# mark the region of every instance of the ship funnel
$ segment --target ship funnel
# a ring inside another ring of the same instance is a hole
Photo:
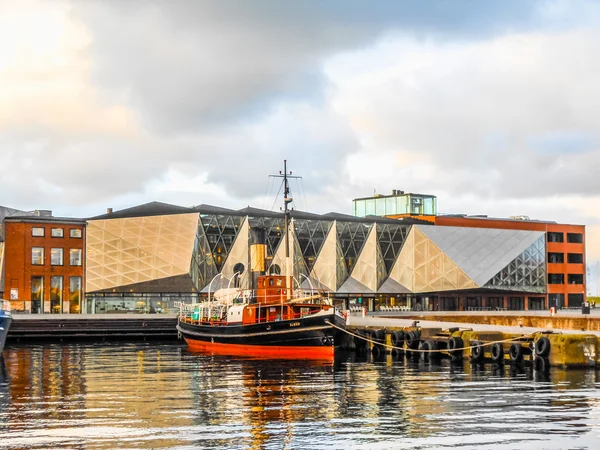
[[[258,277],[265,274],[265,264],[267,252],[266,239],[266,229],[263,227],[250,227],[250,265],[252,285],[253,290],[257,288]]]

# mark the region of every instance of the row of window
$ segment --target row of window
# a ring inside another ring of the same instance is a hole
[[[583,254],[575,253],[567,253],[567,262],[570,264],[583,264]],[[548,263],[564,263],[564,253],[556,253],[548,252]]]
[[[550,273],[548,276],[548,284],[564,284],[564,274],[554,274]],[[583,274],[568,274],[567,280],[568,284],[578,284],[582,285],[584,281],[583,278]]]
[[[45,237],[45,227],[32,227],[32,237]],[[52,227],[51,230],[51,237],[56,238],[60,238],[64,237],[64,228],[56,228]],[[77,228],[70,228],[69,231],[69,236],[72,238],[82,238],[82,230]]]
[[[55,266],[64,266],[64,248],[50,248],[50,265]],[[45,265],[45,247],[32,247],[31,260],[31,265]],[[82,249],[69,249],[69,266],[82,266]]]
[[[548,242],[556,242],[560,243],[564,242],[564,232],[547,232],[547,238]],[[567,233],[567,243],[583,243],[583,234],[579,233]]]
[[[50,276],[50,301],[49,308],[50,312],[55,313],[68,312],[63,310],[63,286],[64,278],[61,276]],[[44,276],[33,276],[31,279],[31,304],[32,313],[40,313],[44,310],[43,305],[45,297],[45,281]],[[76,277],[69,277],[69,313],[79,313],[82,293],[82,277],[78,276]]]

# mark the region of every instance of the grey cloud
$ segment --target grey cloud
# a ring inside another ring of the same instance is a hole
[[[74,15],[81,18],[93,34],[92,49],[95,61],[95,80],[109,92],[127,97],[153,129],[166,133],[187,131],[192,133],[226,121],[247,121],[249,117],[265,114],[274,101],[284,98],[313,98],[318,102],[325,82],[321,74],[323,59],[337,52],[368,45],[388,29],[399,29],[409,33],[440,35],[446,37],[470,37],[498,33],[532,24],[535,20],[537,7],[544,3],[513,0],[499,2],[443,1],[381,1],[374,4],[356,0],[287,2],[232,0],[228,1],[132,2],[74,2]]]

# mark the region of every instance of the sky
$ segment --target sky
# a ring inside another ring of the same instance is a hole
[[[318,213],[352,211],[352,199],[396,189],[438,195],[438,212],[499,216],[525,215],[531,218],[586,225],[587,258],[589,265],[588,291],[596,294],[600,259],[600,101],[600,2],[577,0],[404,1],[314,0],[275,2],[270,0],[158,1],[0,0],[0,205],[24,210],[50,209],[60,216],[87,217],[156,200],[186,206],[209,204],[237,209],[249,206],[278,209],[277,188],[268,176],[282,170],[282,161],[303,180],[291,182],[296,208]]]

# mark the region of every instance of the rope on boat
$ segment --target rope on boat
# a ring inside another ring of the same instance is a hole
[[[374,344],[392,349],[421,353],[444,353],[451,354],[460,351],[481,347],[491,346],[498,343],[506,343],[520,340],[524,338],[531,337],[542,332],[537,331],[517,337],[494,341],[487,342],[483,342],[479,344],[453,349],[452,350],[444,349],[429,350],[421,349],[413,349],[402,347],[398,347],[351,332],[344,328],[338,326],[326,320],[325,322],[331,326],[350,335]]]

